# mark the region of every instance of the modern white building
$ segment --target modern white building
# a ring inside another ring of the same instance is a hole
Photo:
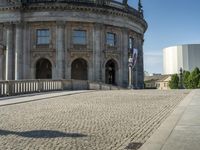
[[[184,45],[174,46],[163,49],[163,68],[164,74],[173,74],[181,72],[179,71],[182,66],[183,70],[192,71],[195,67],[199,67],[200,69],[200,44],[187,44],[189,45]]]

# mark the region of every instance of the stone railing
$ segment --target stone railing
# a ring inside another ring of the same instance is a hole
[[[19,95],[26,94],[36,93],[52,91],[72,90],[118,90],[122,88],[116,86],[104,84],[102,83],[95,83],[87,81],[77,80],[18,80],[16,81],[0,81],[0,97],[9,96]]]

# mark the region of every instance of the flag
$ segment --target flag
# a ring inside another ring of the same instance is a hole
[[[138,53],[138,49],[133,48],[132,59],[133,57],[133,68],[134,68],[137,62]]]

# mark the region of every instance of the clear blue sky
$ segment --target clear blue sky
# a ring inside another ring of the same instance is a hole
[[[166,47],[175,45],[184,44],[200,43],[200,0],[141,0],[144,8],[144,14],[145,18],[148,23],[149,27],[145,35],[144,52],[145,56],[144,59],[145,65],[145,70],[151,73],[162,73],[163,62],[162,61],[162,49]],[[138,0],[129,0],[129,4],[137,8],[137,4]]]

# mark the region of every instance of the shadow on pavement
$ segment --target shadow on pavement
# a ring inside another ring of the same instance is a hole
[[[0,130],[0,136],[6,136],[12,134],[10,135],[15,135],[28,138],[57,138],[62,137],[77,138],[85,137],[88,136],[83,134],[77,133],[66,133],[58,131],[46,130],[35,130],[31,131],[19,132],[4,130]]]

